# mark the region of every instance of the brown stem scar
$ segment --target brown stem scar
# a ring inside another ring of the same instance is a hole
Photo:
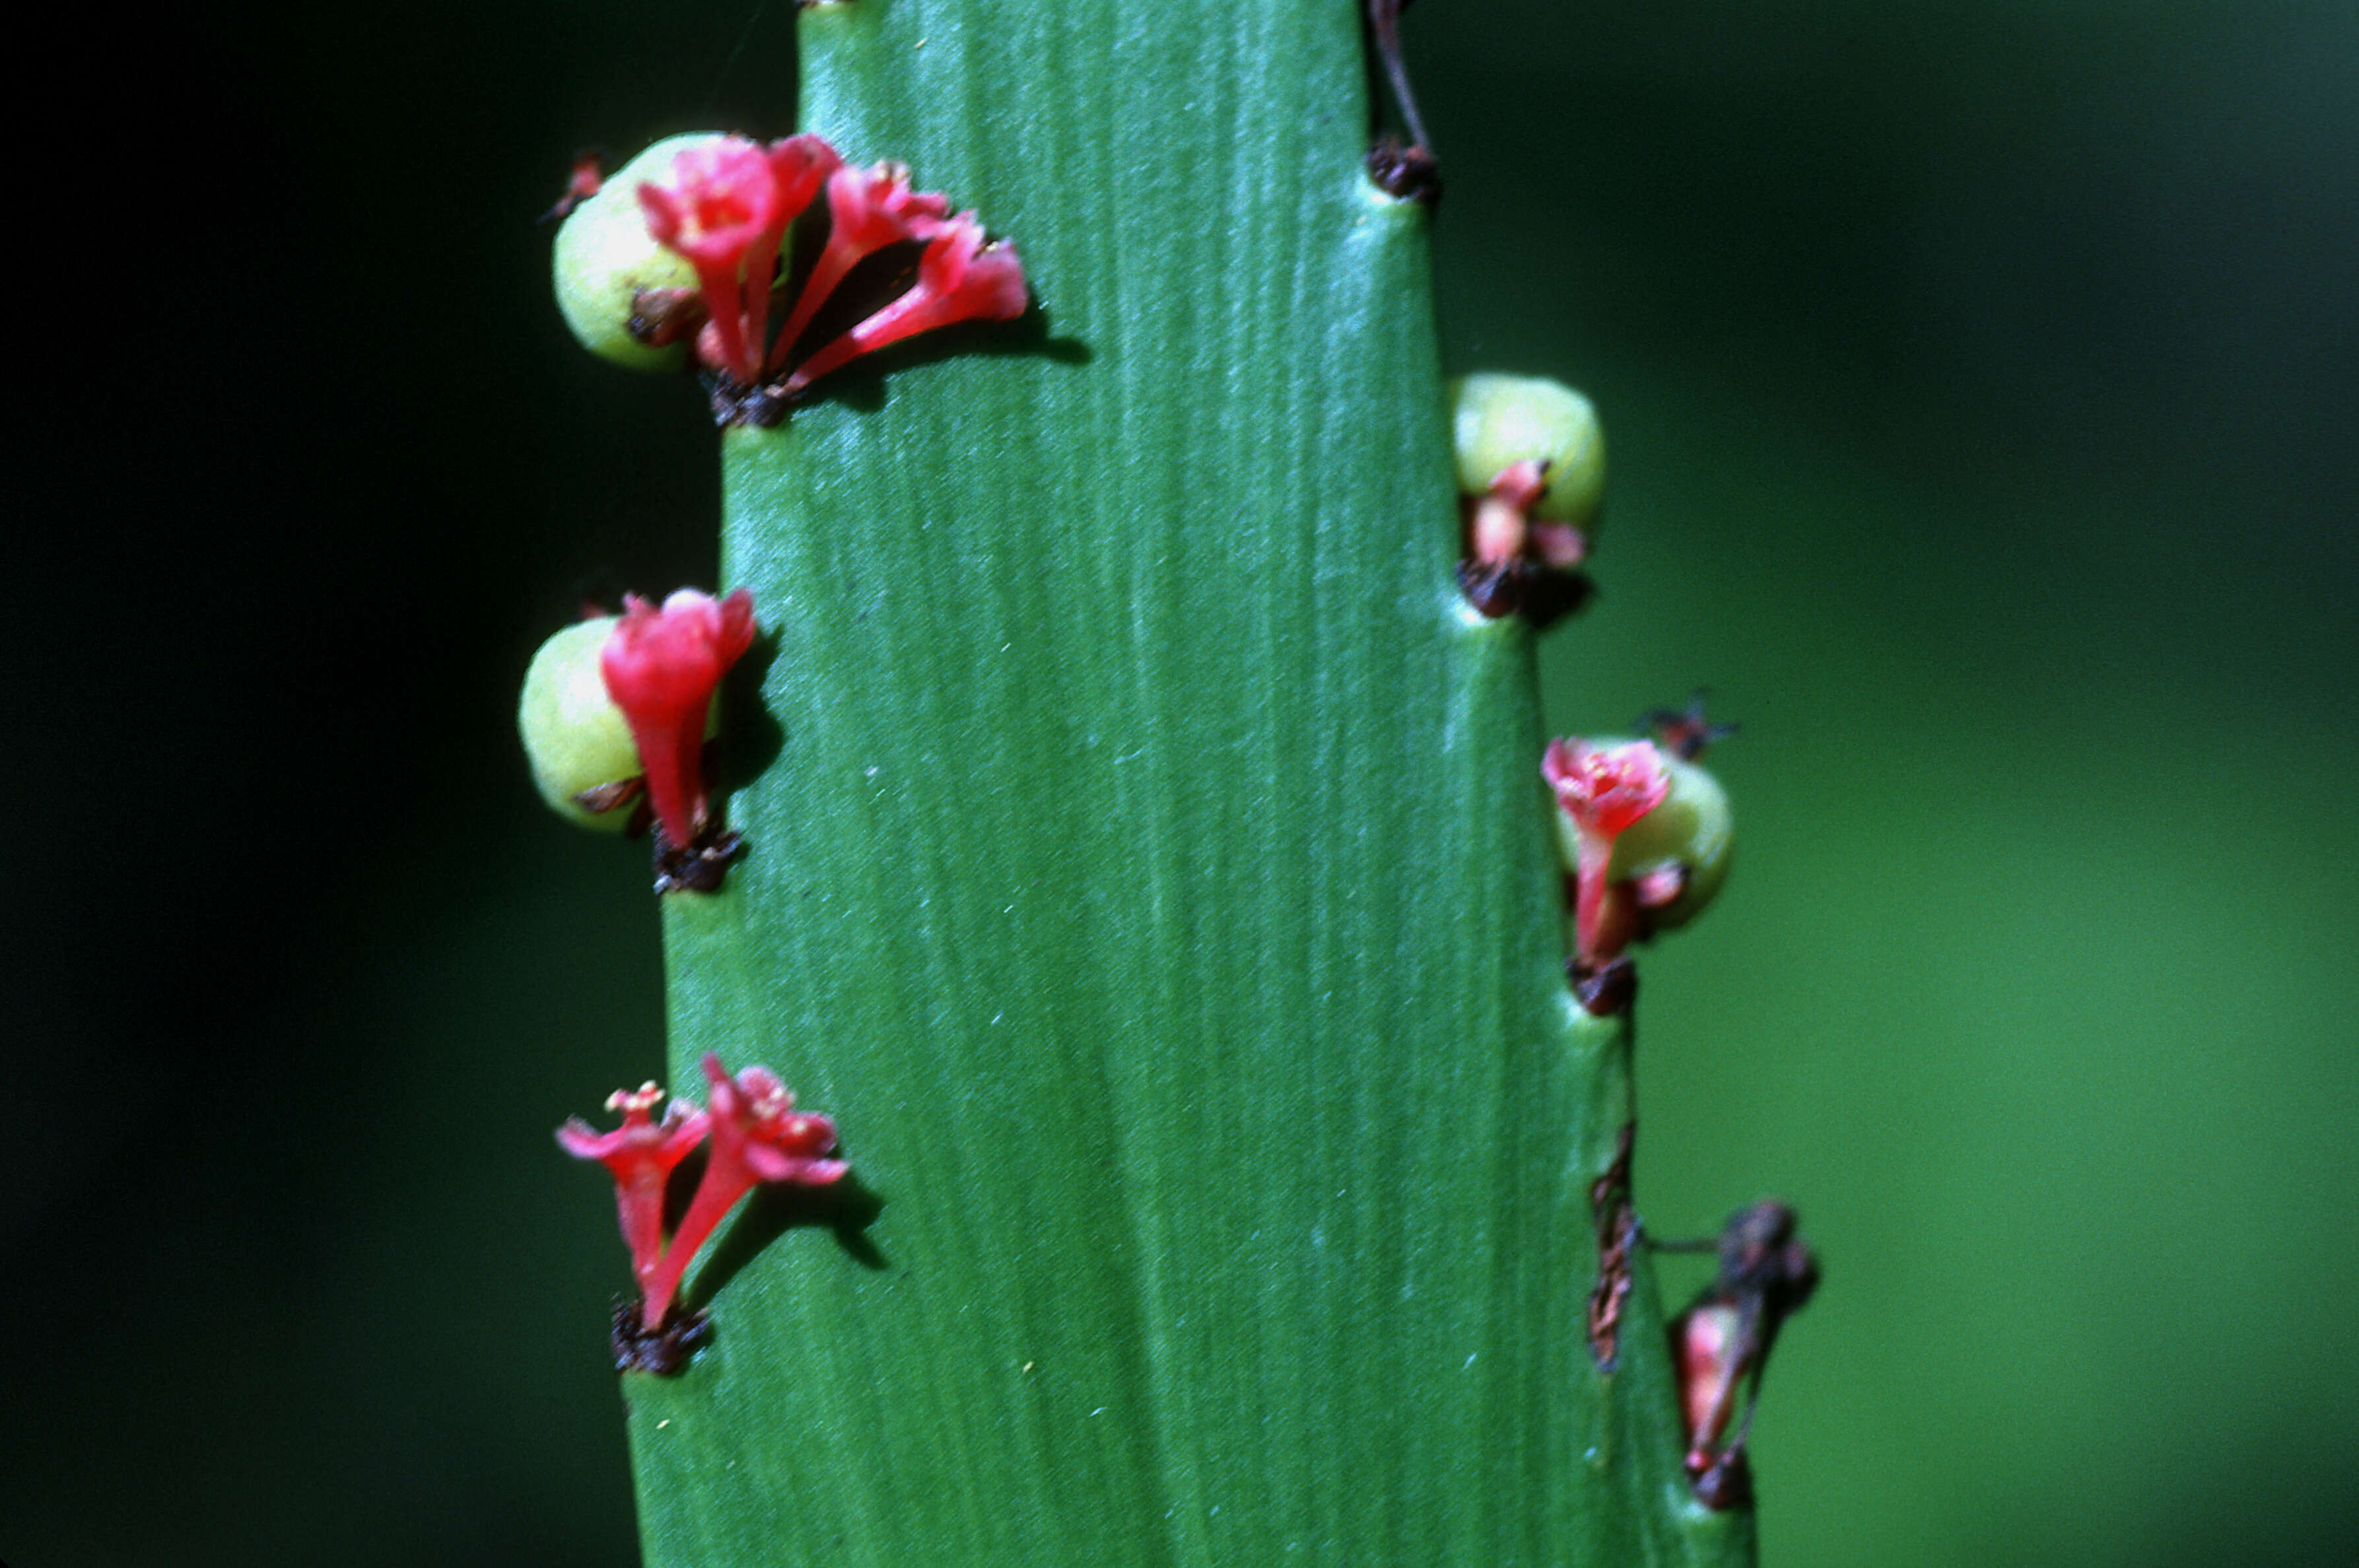
[[[1591,1186],[1590,1197],[1599,1255],[1598,1277],[1588,1301],[1587,1333],[1593,1361],[1602,1371],[1612,1371],[1617,1363],[1621,1318],[1632,1284],[1632,1261],[1639,1242],[1639,1226],[1630,1195],[1630,1171],[1636,1124],[1625,1123],[1620,1130],[1613,1160]]]
[[[1423,145],[1403,145],[1397,136],[1388,135],[1381,138],[1365,157],[1365,168],[1369,180],[1380,190],[1398,200],[1418,201],[1430,206],[1438,201],[1443,189],[1437,160]]]
[[[1409,138],[1405,145],[1399,136],[1388,134],[1376,138],[1364,161],[1367,176],[1379,189],[1397,199],[1433,205],[1442,194],[1440,170],[1410,84],[1398,34],[1398,17],[1409,0],[1367,0],[1364,15],[1364,32],[1371,62],[1370,97],[1372,123],[1378,118],[1374,77],[1380,73],[1399,110]]]
[[[709,829],[688,846],[672,845],[658,822],[652,830],[655,891],[659,895],[682,891],[711,893],[723,887],[729,866],[745,853],[746,843],[740,833]]]
[[[1752,1510],[1756,1505],[1750,1465],[1744,1449],[1739,1447],[1721,1454],[1691,1483],[1697,1500],[1714,1511]]]
[[[644,779],[636,776],[630,779],[600,785],[575,793],[571,798],[576,804],[592,814],[603,814],[639,800],[644,790]]]
[[[1566,967],[1577,999],[1585,1011],[1593,1017],[1608,1018],[1627,1014],[1634,1006],[1637,991],[1637,978],[1635,962],[1625,953],[1609,960],[1602,968],[1592,969],[1576,959],[1569,960]]]
[[[682,1311],[675,1305],[659,1326],[651,1331],[642,1327],[642,1303],[636,1296],[616,1299],[610,1334],[610,1347],[617,1373],[636,1372],[672,1377],[686,1367],[695,1352],[710,1341],[712,1328],[705,1312]]]
[[[1462,561],[1457,568],[1460,586],[1470,605],[1487,619],[1500,619],[1515,613],[1521,604],[1526,569],[1520,560],[1487,563],[1470,559]]]
[[[633,295],[632,310],[625,327],[629,335],[646,347],[658,348],[692,340],[708,317],[701,295],[692,288],[640,289]]]

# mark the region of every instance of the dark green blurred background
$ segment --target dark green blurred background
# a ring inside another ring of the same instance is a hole
[[[2343,1317],[2359,1296],[2354,777],[2359,382],[2359,8],[2282,0],[1658,0],[1646,5],[1424,0],[1408,32],[1451,186],[1437,234],[1451,363],[1558,373],[1598,396],[1614,449],[1600,604],[1549,644],[1552,718],[1593,731],[1706,682],[1745,733],[1718,754],[1745,827],[1739,873],[1712,917],[1647,963],[1642,1205],[1658,1233],[1699,1232],[1762,1191],[1800,1204],[1829,1283],[1782,1344],[1756,1439],[1769,1565],[2291,1563],[2335,1558],[2359,1528]],[[518,3],[184,17],[176,90],[141,112],[136,157],[53,149],[21,203],[64,225],[69,267],[128,262],[134,275],[72,305],[65,383],[20,438],[9,704],[25,816],[10,841],[13,1137],[0,1219],[13,1345],[0,1372],[0,1554],[10,1563],[625,1564],[636,1560],[603,1306],[625,1275],[603,1195],[549,1145],[550,1126],[658,1062],[660,973],[637,853],[560,829],[533,801],[507,724],[523,661],[584,591],[711,581],[715,474],[693,397],[578,356],[548,300],[544,207],[574,148],[709,125],[784,130],[790,19],[785,4]]]

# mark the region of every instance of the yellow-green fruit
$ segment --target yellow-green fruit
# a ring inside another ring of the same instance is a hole
[[[1665,799],[1616,838],[1607,875],[1613,884],[1636,879],[1674,864],[1685,873],[1677,898],[1647,909],[1648,928],[1658,931],[1683,926],[1710,902],[1725,880],[1733,859],[1734,824],[1730,803],[1720,783],[1702,767],[1657,747],[1670,786]],[[1564,812],[1558,812],[1560,851],[1568,871],[1578,866],[1579,831]],[[1587,745],[1603,751],[1631,743],[1624,737],[1589,737]]]
[[[1668,797],[1619,837],[1610,864],[1609,880],[1639,877],[1668,864],[1678,864],[1686,875],[1677,899],[1647,909],[1649,927],[1658,931],[1683,926],[1713,898],[1727,877],[1733,857],[1734,824],[1729,800],[1717,780],[1704,768],[1665,752],[1664,763],[1671,781]]]
[[[635,813],[627,807],[593,814],[573,799],[578,793],[636,777],[642,769],[625,718],[608,696],[600,666],[600,653],[616,620],[610,616],[578,622],[549,637],[536,654],[527,672],[518,710],[518,726],[538,789],[553,811],[582,826],[620,832]]]
[[[1500,472],[1517,463],[1534,459],[1546,463],[1547,489],[1533,510],[1534,517],[1594,532],[1603,495],[1605,456],[1602,428],[1591,402],[1580,392],[1549,378],[1482,373],[1466,376],[1452,386],[1456,470],[1462,494],[1484,495]]]
[[[669,369],[680,365],[688,351],[686,343],[653,349],[640,343],[627,332],[634,295],[641,289],[694,288],[697,277],[687,260],[658,245],[649,234],[636,192],[641,182],[660,182],[670,174],[676,156],[686,147],[721,139],[717,132],[673,136],[654,144],[604,180],[600,191],[581,202],[560,226],[554,245],[553,273],[560,309],[576,338],[594,354],[636,369]]]

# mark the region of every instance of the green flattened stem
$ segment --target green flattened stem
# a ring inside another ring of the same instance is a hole
[[[754,1203],[690,1279],[714,1336],[679,1376],[625,1377],[647,1562],[655,1568],[927,1563],[1070,1568],[1299,1563],[1432,1568],[1745,1563],[1750,1537],[1688,1502],[1658,1305],[1641,1259],[1617,1371],[1600,1373],[1585,1329],[1599,1259],[1590,1193],[1629,1116],[1627,1034],[1568,998],[1531,633],[1473,615],[1456,590],[1457,507],[1421,211],[1365,181],[1361,20],[1351,0],[864,1],[801,14],[804,122],[860,162],[893,157],[1020,246],[1039,311],[844,373],[787,426],[724,435],[724,582],[752,588],[776,641],[755,713],[730,713],[731,822],[751,846],[722,891],[663,899],[676,1083],[704,1051],[774,1066],[810,1110],[834,1117],[852,1173],[823,1206]]]

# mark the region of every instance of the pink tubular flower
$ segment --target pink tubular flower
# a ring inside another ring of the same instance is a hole
[[[1678,1316],[1671,1324],[1674,1359],[1690,1448],[1685,1463],[1691,1477],[1711,1467],[1715,1445],[1727,1428],[1734,1405],[1741,1375],[1747,1369],[1741,1310],[1731,1302],[1704,1302]]]
[[[625,595],[625,609],[601,650],[601,669],[605,689],[628,723],[638,754],[651,807],[666,837],[676,849],[691,845],[703,827],[707,804],[701,761],[702,743],[712,697],[721,678],[745,654],[754,637],[752,595],[743,588],[718,601],[695,590],[682,589],[670,595],[659,609],[636,595]]]
[[[776,180],[763,149],[743,138],[726,137],[715,143],[683,149],[675,159],[672,185],[642,182],[636,191],[652,236],[694,267],[711,319],[719,366],[748,381],[758,372],[761,344],[746,343],[745,294],[766,299],[779,241],[792,214],[779,215]]]
[[[569,1118],[557,1131],[558,1143],[572,1157],[603,1162],[615,1181],[620,1225],[644,1299],[663,1261],[662,1221],[666,1189],[673,1170],[706,1136],[709,1117],[691,1105],[675,1101],[658,1123],[649,1113],[664,1094],[651,1081],[636,1091],[616,1090],[606,1108],[623,1112],[621,1127],[601,1134],[579,1118]]]
[[[740,1199],[759,1183],[825,1186],[840,1181],[849,1167],[827,1157],[835,1148],[836,1131],[830,1118],[795,1112],[793,1096],[767,1068],[751,1065],[732,1080],[713,1054],[702,1059],[712,1102],[710,1113],[676,1100],[658,1124],[648,1114],[663,1094],[651,1082],[636,1092],[618,1091],[607,1104],[624,1114],[622,1127],[600,1134],[578,1118],[570,1118],[557,1132],[558,1140],[570,1155],[605,1163],[616,1182],[621,1225],[640,1290],[640,1331],[653,1335],[667,1323],[685,1270]],[[664,1195],[672,1171],[710,1135],[712,1149],[689,1208],[667,1243],[663,1231]]]
[[[699,1186],[656,1272],[642,1280],[643,1326],[650,1332],[662,1324],[687,1266],[741,1198],[761,1182],[819,1186],[839,1181],[848,1168],[842,1161],[823,1158],[835,1148],[836,1131],[830,1118],[795,1112],[793,1096],[767,1068],[751,1065],[732,1080],[716,1055],[709,1053],[701,1060],[709,1085],[712,1152]]]
[[[1010,320],[1024,313],[1029,297],[1020,261],[1013,245],[987,242],[973,212],[939,223],[920,259],[917,281],[911,289],[814,354],[785,382],[784,393],[790,397],[850,360],[905,339],[961,321]]]
[[[734,136],[684,149],[677,156],[670,185],[643,182],[636,191],[652,237],[694,267],[710,319],[712,363],[748,386],[760,376],[766,347],[768,301],[783,235],[840,161],[832,147],[817,136],[802,135],[764,147]]]
[[[847,166],[838,168],[828,177],[826,190],[831,216],[829,239],[803,285],[795,309],[780,332],[770,359],[771,368],[782,368],[794,345],[821,307],[854,266],[870,255],[897,243],[932,239],[943,227],[949,210],[947,198],[939,193],[912,191],[906,165],[886,161],[865,170]]]
[[[712,1106],[715,1166],[742,1166],[752,1181],[821,1185],[835,1182],[847,1169],[841,1161],[822,1158],[835,1147],[835,1130],[829,1118],[795,1112],[793,1095],[766,1066],[750,1065],[732,1080],[715,1053],[702,1057]]]
[[[1668,797],[1671,781],[1659,754],[1650,742],[1639,741],[1605,748],[1593,747],[1584,739],[1553,739],[1544,756],[1542,772],[1554,791],[1560,810],[1574,823],[1577,833],[1575,920],[1578,962],[1593,969],[1613,957],[1621,945],[1601,931],[1610,864],[1615,839]]]
[[[988,242],[973,212],[951,217],[945,195],[911,190],[906,166],[887,161],[864,169],[846,168],[833,147],[808,133],[763,147],[741,136],[714,137],[679,152],[669,182],[641,182],[636,191],[651,237],[687,260],[697,272],[702,324],[697,338],[697,359],[722,377],[713,404],[723,422],[774,423],[809,386],[853,358],[916,334],[960,321],[1008,320],[1024,313],[1029,295],[1014,247]],[[860,261],[890,245],[926,241],[914,286],[825,346],[788,376],[797,344]],[[768,310],[785,234],[824,186],[832,216],[829,236],[774,343],[768,330]]]

